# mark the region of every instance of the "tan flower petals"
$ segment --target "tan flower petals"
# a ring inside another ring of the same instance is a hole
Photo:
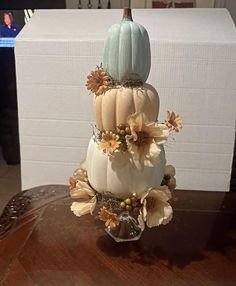
[[[79,181],[76,188],[70,191],[70,194],[72,198],[79,199],[84,199],[89,200],[91,196],[92,197],[95,196],[95,191],[91,188],[89,184],[85,182]]]
[[[169,189],[171,192],[175,190],[176,186],[176,182],[175,175],[176,174],[174,166],[170,165],[166,165],[164,173],[164,177],[166,182],[165,185],[167,185]]]
[[[172,219],[173,211],[171,206],[168,202],[171,198],[171,194],[167,186],[161,186],[155,189],[150,189],[142,194],[141,198],[141,202],[143,205],[139,218],[139,222],[142,228],[142,219],[145,223],[146,221],[147,226],[151,228],[152,227],[158,226],[162,224],[164,225],[168,223]]]
[[[74,176],[70,179],[70,196],[75,199],[79,199],[84,201],[74,202],[72,203],[71,207],[71,211],[77,216],[81,216],[89,213],[92,214],[95,208],[97,201],[96,193],[95,192],[89,184],[88,181],[86,169],[86,163],[87,162],[83,161],[78,169],[74,172]]]
[[[177,132],[179,132],[181,128],[182,130],[183,124],[182,120],[180,116],[180,115],[172,111],[167,111],[167,120],[165,122],[168,128]]]
[[[110,76],[101,68],[97,68],[96,70],[91,72],[89,76],[88,74],[87,80],[87,84],[86,85],[88,90],[90,90],[97,95],[100,95],[107,91],[109,89],[110,81]]]
[[[98,214],[99,214],[100,221],[101,220],[105,222],[105,226],[107,227],[114,228],[119,225],[119,222],[117,214],[114,213],[109,210],[105,207],[103,206],[100,210]]]
[[[90,214],[92,215],[96,205],[96,196],[91,199],[91,200],[84,202],[73,202],[71,206],[71,210],[75,215],[80,217],[80,216],[91,213]]]
[[[131,135],[126,135],[126,140],[128,148],[128,151],[132,154],[133,158],[141,164],[141,166],[143,165],[151,167],[155,165],[159,159],[159,155],[161,151],[160,145],[165,143],[167,140],[169,132],[167,126],[163,124],[158,124],[155,122],[148,122],[148,121],[144,113],[135,113],[128,117],[128,121],[127,121],[131,131]]]
[[[105,131],[107,132],[102,133],[102,137],[100,142],[99,143],[99,147],[102,151],[108,155],[112,155],[119,147],[121,143],[119,140],[119,136],[111,132]]]
[[[174,178],[176,171],[175,173],[175,169],[174,166],[170,165],[166,165],[165,167],[164,174],[166,175],[173,176]]]
[[[76,188],[77,181],[74,177],[70,177],[69,182],[69,187],[71,191],[73,189]]]

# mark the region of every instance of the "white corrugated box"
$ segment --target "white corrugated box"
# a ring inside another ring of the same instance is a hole
[[[166,109],[177,111],[184,118],[184,129],[173,139],[166,145],[167,161],[176,166],[178,187],[182,189],[228,191],[229,187],[235,132],[236,90],[236,30],[229,13],[223,9],[182,9],[150,10],[133,10],[133,19],[144,25],[148,31],[151,39],[152,67],[148,81],[158,90],[161,102],[160,120],[165,119]],[[22,189],[45,184],[66,184],[74,169],[78,167],[80,161],[85,158],[88,141],[92,133],[91,123],[94,121],[92,111],[92,97],[86,89],[85,84],[87,75],[102,59],[104,40],[109,26],[121,19],[122,10],[43,10],[36,13],[17,38],[15,51],[16,58],[19,122],[21,153]]]

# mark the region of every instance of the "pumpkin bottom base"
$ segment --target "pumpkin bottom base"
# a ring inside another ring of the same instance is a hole
[[[141,170],[137,169],[130,160],[130,155],[128,152],[118,153],[113,157],[108,156],[100,150],[97,143],[92,138],[89,143],[86,160],[87,164],[87,169],[88,179],[91,185],[97,192],[101,193],[108,192],[114,194],[115,197],[123,199],[134,193],[135,193],[139,196],[150,187],[155,187],[160,186],[163,179],[166,162],[164,148],[162,145],[159,160],[154,167],[145,167]]]

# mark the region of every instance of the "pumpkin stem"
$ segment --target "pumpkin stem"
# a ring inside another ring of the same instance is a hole
[[[132,16],[131,8],[124,8],[123,13],[123,20],[128,20],[133,21]]]

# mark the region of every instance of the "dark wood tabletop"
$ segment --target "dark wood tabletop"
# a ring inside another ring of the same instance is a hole
[[[0,218],[0,285],[37,285],[54,286],[65,285],[110,285],[114,286],[127,285],[146,285],[151,286],[174,285],[236,285],[236,193],[183,191],[176,191],[172,203],[174,210],[174,218],[168,225],[145,230],[139,241],[134,242],[116,243],[105,232],[100,221],[89,215],[79,218],[73,215],[70,209],[71,200],[67,186],[52,185],[35,188],[18,194],[8,203]]]

